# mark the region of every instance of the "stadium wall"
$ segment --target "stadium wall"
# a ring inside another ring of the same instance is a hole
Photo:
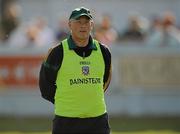
[[[110,48],[112,53],[113,76],[112,81],[108,90],[106,93],[106,97],[107,109],[111,116],[121,115],[134,116],[144,116],[148,115],[155,116],[180,116],[180,69],[179,71],[180,63],[180,50],[176,48],[160,48],[141,46],[134,46],[126,47],[115,45]],[[53,105],[41,98],[38,86],[38,77],[41,61],[42,63],[44,57],[47,52],[47,48],[42,49],[32,48],[26,48],[22,51],[17,48],[7,48],[1,47],[0,50],[0,115],[31,116],[49,116],[53,115]]]

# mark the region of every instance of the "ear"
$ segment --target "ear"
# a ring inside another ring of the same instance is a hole
[[[94,27],[94,23],[95,22],[91,21],[91,31]]]
[[[68,25],[71,30],[71,21],[70,22],[69,20]]]

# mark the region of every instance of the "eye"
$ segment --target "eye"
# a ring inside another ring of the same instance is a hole
[[[77,23],[81,23],[81,21],[79,20],[74,21]]]

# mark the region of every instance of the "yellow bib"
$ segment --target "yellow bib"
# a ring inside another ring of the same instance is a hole
[[[106,108],[104,98],[103,84],[103,80],[105,65],[102,53],[100,47],[99,43],[95,40],[93,40],[93,44],[94,42],[98,50],[93,50],[90,56],[84,58],[76,54],[74,50],[69,50],[67,39],[66,39],[62,41],[63,48],[63,52],[64,52],[62,64],[59,71],[58,72],[56,82],[57,87],[55,97],[55,114],[60,116],[69,117],[77,117],[81,118],[96,117],[105,113],[106,112]]]

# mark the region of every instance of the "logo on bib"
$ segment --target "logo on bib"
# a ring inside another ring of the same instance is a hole
[[[82,74],[87,75],[89,74],[89,66],[82,66]]]

